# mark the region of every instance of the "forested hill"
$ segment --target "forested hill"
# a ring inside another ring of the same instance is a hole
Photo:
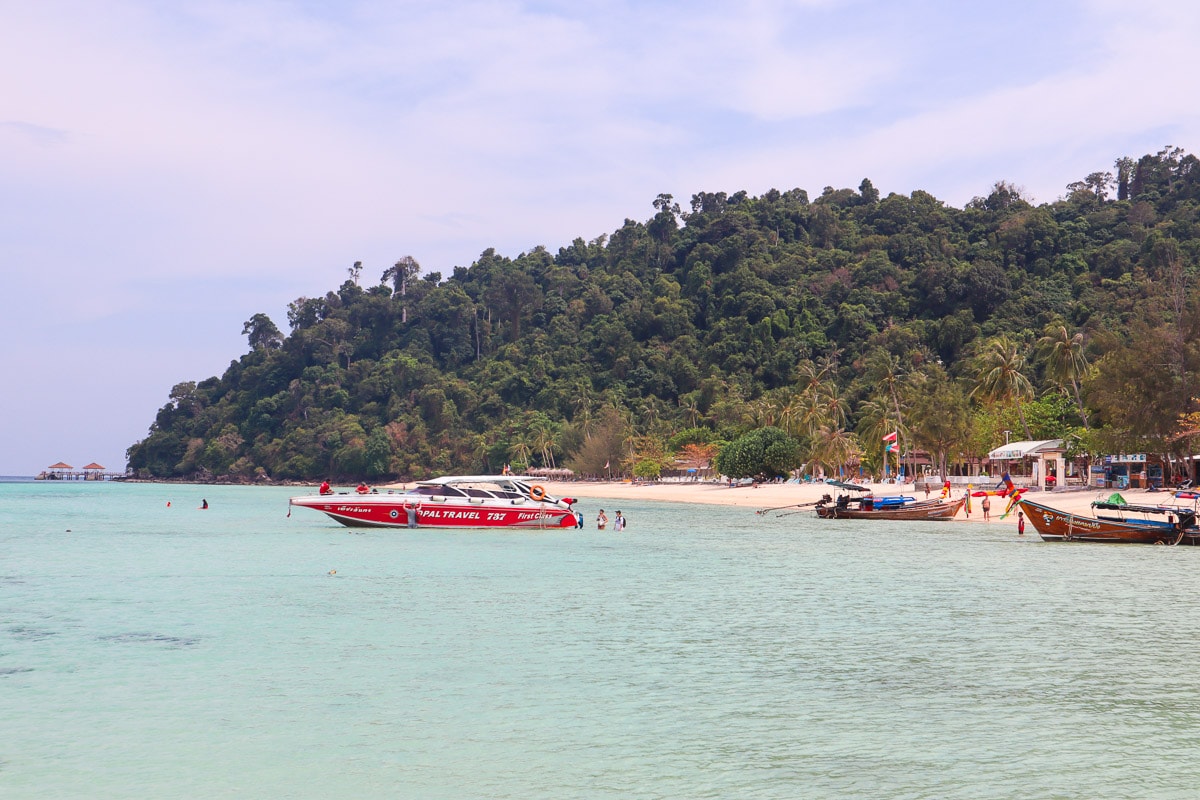
[[[950,460],[981,453],[1011,438],[1067,436],[1078,448],[1165,452],[1187,447],[1197,385],[1197,266],[1200,261],[1200,160],[1170,148],[1084,177],[1053,203],[1033,206],[1005,182],[958,210],[923,191],[881,197],[867,179],[856,190],[827,188],[814,200],[803,190],[696,194],[686,209],[661,194],[645,222],[628,219],[610,236],[508,257],[489,250],[448,276],[427,274],[408,256],[386,270],[355,264],[338,290],[289,304],[287,335],[261,313],[244,326],[250,348],[219,377],[175,385],[145,438],[128,449],[129,468],[146,477],[281,479],[420,477],[448,472],[565,465],[585,473],[654,471],[708,457],[723,442],[768,425],[786,432],[791,455],[810,463],[879,465],[880,435],[898,429],[904,449],[913,445]]]

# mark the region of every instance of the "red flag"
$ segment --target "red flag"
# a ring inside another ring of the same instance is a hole
[[[896,441],[897,437],[897,432],[893,432],[883,437],[883,442],[892,442]]]

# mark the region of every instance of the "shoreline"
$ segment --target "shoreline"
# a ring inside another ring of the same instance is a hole
[[[730,487],[724,483],[702,482],[663,483],[622,480],[604,481],[558,481],[529,478],[552,496],[573,498],[579,501],[607,500],[615,503],[622,500],[727,506],[756,510],[777,509],[782,512],[791,507],[818,502],[825,493],[836,498],[839,491],[837,487],[821,483],[802,484],[776,483]],[[1065,512],[1090,516],[1092,501],[1109,496],[1118,490],[1091,487],[1064,491],[1034,491],[1027,494],[1029,498]],[[262,481],[158,479],[126,478],[104,482],[182,484],[213,486],[245,486],[284,487],[316,491],[317,483],[304,481]],[[964,509],[950,521],[1016,527],[1017,517],[1014,512],[1002,520],[1008,498],[994,496],[989,520],[984,521],[980,505],[983,498],[971,497],[972,513],[968,517]],[[905,495],[924,500],[924,490],[917,491],[913,484],[863,483],[877,497]],[[1119,492],[1131,504],[1157,505],[1172,498],[1172,492],[1130,489]],[[378,490],[401,490],[413,485],[414,480],[375,484]],[[940,492],[930,492],[929,499],[937,498]],[[962,496],[957,486],[952,496]],[[1026,534],[1033,532],[1027,524]]]
[[[730,487],[720,484],[691,483],[571,482],[544,481],[539,483],[553,496],[586,499],[624,500],[689,503],[731,506],[757,510],[778,508],[781,512],[790,506],[817,502],[824,494],[837,497],[838,487],[822,484],[769,484]],[[1026,497],[1066,512],[1090,516],[1092,502],[1101,497],[1106,498],[1117,490],[1093,488],[1067,491],[1029,492]],[[971,497],[971,514],[967,517],[965,509],[949,521],[1017,527],[1016,511],[1001,519],[1009,499],[994,495],[988,520],[983,520],[980,497]],[[1135,489],[1120,492],[1130,504],[1156,505],[1172,497],[1172,492]],[[924,500],[924,491],[915,491],[913,484],[864,484],[876,497],[902,494]],[[1031,526],[1027,524],[1026,535],[1036,535]],[[929,498],[936,499],[940,493],[931,491]],[[956,491],[952,496],[959,497],[962,492]]]

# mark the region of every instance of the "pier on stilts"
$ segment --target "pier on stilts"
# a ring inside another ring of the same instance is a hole
[[[35,480],[109,480],[126,476],[124,472],[112,472],[102,465],[94,462],[78,469],[64,462],[59,462],[48,467],[36,476]]]

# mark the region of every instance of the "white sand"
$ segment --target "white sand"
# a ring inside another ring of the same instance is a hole
[[[729,487],[708,483],[556,482],[539,482],[550,494],[558,497],[624,499],[738,506],[756,510],[818,501],[825,493],[837,497],[837,487],[821,484],[763,484],[757,487]],[[1092,489],[1087,490],[1052,492],[1029,492],[1027,498],[1067,512],[1090,515],[1090,502],[1100,497],[1108,497],[1114,490]],[[1170,501],[1171,492],[1149,492],[1142,490],[1122,490],[1121,494],[1129,503],[1155,505]],[[925,498],[924,491],[915,491],[912,485],[865,484],[877,496],[904,494],[921,499]],[[1014,511],[1007,519],[1000,519],[1008,502],[1007,498],[995,496],[991,498],[990,520],[985,524],[1016,526],[1017,519]],[[962,510],[954,521],[984,524],[980,497],[971,497],[972,512],[969,519]],[[959,486],[952,495],[959,498],[964,490]],[[932,491],[929,498],[937,498],[940,492]],[[1026,526],[1026,534],[1033,533],[1031,526]]]
[[[594,482],[561,482],[536,480],[550,495],[559,497],[672,502],[735,506],[756,510],[816,502],[826,493],[835,498],[839,492],[836,487],[823,484],[768,484],[732,487],[710,483],[632,483],[628,481]],[[1066,512],[1089,515],[1091,501],[1112,494],[1113,490],[1090,489],[1055,492],[1029,492],[1030,499]],[[991,499],[990,520],[983,520],[980,497],[971,497],[971,516],[960,510],[954,521],[1008,526],[1016,529],[1017,519],[1015,512],[1001,521],[1008,499],[994,495]],[[1120,492],[1130,504],[1156,505],[1171,501],[1171,492],[1151,492],[1133,489]],[[925,491],[915,491],[912,484],[859,484],[869,487],[876,496],[905,494],[925,500]],[[965,489],[956,486],[952,496],[960,497]],[[389,488],[404,489],[409,484],[392,484]],[[929,498],[937,498],[941,492],[932,491]],[[1027,525],[1026,534],[1034,534],[1031,526]]]

